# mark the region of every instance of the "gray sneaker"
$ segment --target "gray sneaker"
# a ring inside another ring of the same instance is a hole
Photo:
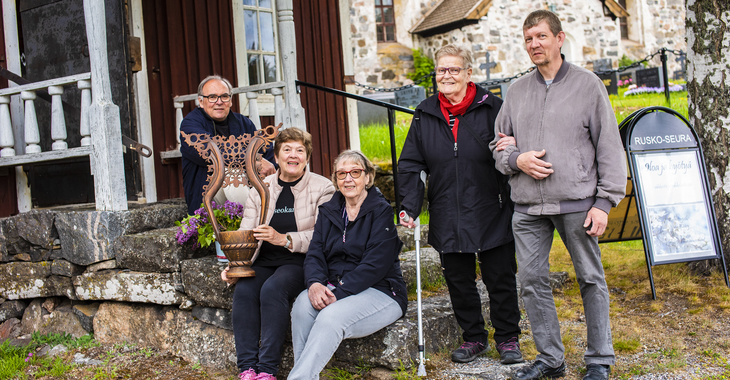
[[[452,361],[462,363],[467,363],[472,361],[478,356],[488,350],[488,346],[480,342],[464,342],[459,348],[452,352]]]

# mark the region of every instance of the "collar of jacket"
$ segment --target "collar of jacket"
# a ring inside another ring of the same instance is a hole
[[[331,222],[343,228],[344,224],[342,216],[342,206],[346,199],[338,189],[335,193],[330,201],[321,206],[321,214],[326,215]],[[371,188],[366,190],[368,194],[362,204],[355,220],[358,220],[374,210],[380,202],[387,202],[377,187],[373,186]]]
[[[560,82],[566,75],[568,71],[570,64],[566,61],[565,56],[561,53],[562,62],[561,66],[552,83],[554,84]],[[537,81],[541,84],[545,85],[546,83],[544,78],[539,70],[540,69],[536,69],[537,73],[536,74]]]
[[[465,112],[466,114],[477,108],[485,105],[494,108],[495,96],[479,85],[476,85],[477,92],[472,103]],[[435,94],[422,102],[417,108],[422,110],[424,112],[432,115],[448,123],[444,118],[443,113],[441,112],[438,94]]]
[[[225,121],[228,124],[229,128],[233,128],[240,129],[236,132],[240,134],[242,130],[242,125],[236,117],[234,111],[229,111],[228,115]],[[215,122],[205,111],[202,107],[199,107],[194,110],[199,111],[201,115],[204,119],[206,124],[208,124],[214,128]],[[231,134],[234,134],[234,129],[230,129]]]

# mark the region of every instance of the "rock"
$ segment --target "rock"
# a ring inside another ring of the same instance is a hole
[[[11,261],[21,261],[30,262],[32,259],[29,253],[19,253],[19,254],[13,255]]]
[[[114,259],[110,259],[112,260],[108,260],[99,262],[92,264],[87,267],[86,268],[86,272],[95,272],[104,270],[115,269],[119,267],[116,260]]]
[[[60,344],[53,347],[47,352],[47,356],[51,358],[55,357],[68,351],[68,348],[64,345]]]
[[[89,358],[79,352],[74,355],[74,359],[73,362],[74,364],[83,365],[99,365],[103,364],[103,362],[98,360]]]
[[[116,212],[102,211],[85,211],[59,212],[56,216],[56,224],[63,249],[63,258],[78,265],[87,265],[97,262],[113,259],[115,255],[113,244],[116,239],[125,234],[133,234],[159,228],[172,227],[175,221],[183,218],[186,214],[185,204],[179,201],[172,202],[162,202],[127,211]]]
[[[24,313],[22,323],[22,331],[25,335],[34,332],[39,332],[40,334],[57,333],[55,334],[65,333],[69,334],[76,338],[89,334],[83,328],[77,317],[72,310],[71,300],[65,299],[61,300],[61,304],[50,313],[42,306],[42,299],[38,298],[33,300]]]
[[[13,339],[18,337],[21,333],[21,321],[16,318],[10,318],[2,323],[0,326],[0,344],[8,339]]]
[[[101,303],[95,302],[91,304],[78,304],[74,305],[72,310],[77,317],[82,326],[87,332],[92,333],[93,331],[93,320],[99,308],[100,304]]]
[[[49,261],[51,256],[52,250],[33,246],[32,245],[29,249],[28,255],[30,259],[30,261],[35,262],[45,261]]]
[[[42,307],[50,313],[52,313],[55,309],[55,308],[61,304],[61,299],[57,297],[49,297],[43,302]]]
[[[184,260],[181,263],[181,274],[184,290],[187,295],[195,301],[197,305],[218,308],[231,309],[232,305],[233,287],[228,287],[220,278],[220,272],[225,268],[226,264],[218,262],[215,257],[205,257],[196,259]]]
[[[207,323],[216,327],[228,330],[233,330],[231,311],[227,309],[204,307],[197,306],[192,308],[192,316],[203,322]]]
[[[194,250],[190,244],[179,245],[175,237],[178,227],[164,228],[132,235],[121,236],[114,242],[114,249],[119,267],[144,272],[180,272],[180,260],[187,259],[209,255],[211,251],[202,249]]]
[[[399,237],[404,244],[402,251],[410,251],[415,250],[415,243],[414,236],[415,230],[407,227],[398,225],[397,228]],[[429,230],[428,225],[422,225],[420,229],[421,231],[421,237],[420,244],[421,248],[428,246],[428,234]]]
[[[48,210],[33,210],[20,214],[14,217],[17,225],[18,236],[32,245],[37,246],[49,251],[53,245],[53,241],[57,238],[58,234],[54,227],[55,212]]]
[[[175,290],[179,283],[180,273],[146,273],[112,270],[97,272],[87,273],[74,277],[73,282],[78,300],[107,300],[148,303],[153,303],[164,305],[181,304],[186,298],[184,294]]]
[[[443,278],[439,253],[434,249],[429,247],[421,249],[421,282],[436,283]],[[409,289],[415,289],[416,283],[416,262],[415,264],[416,255],[416,251],[408,251],[400,254],[401,266],[403,277]]]
[[[66,260],[62,259],[52,260],[51,269],[51,274],[67,277],[71,277],[79,275],[84,272],[86,268],[72,263]]]
[[[13,318],[18,318],[22,317],[24,311],[27,305],[26,301],[18,300],[14,300],[10,301],[5,301],[0,304],[0,322],[4,322]]]
[[[19,215],[0,219],[0,251],[2,254],[3,262],[9,261],[10,256],[27,252],[30,247],[30,244],[18,234],[18,226],[17,219],[21,216]]]
[[[11,262],[13,263],[0,264],[0,295],[7,299],[25,299],[43,297],[64,296],[75,300],[71,279],[67,277],[57,276],[51,274],[51,262],[30,263],[24,262]]]
[[[110,302],[104,302],[100,307],[94,321],[95,339],[102,343],[116,343],[127,342],[154,347],[180,357],[191,363],[198,363],[207,367],[214,367],[218,370],[235,371],[236,362],[235,353],[235,345],[232,331],[215,327],[193,318],[192,313],[168,306],[133,304]]]

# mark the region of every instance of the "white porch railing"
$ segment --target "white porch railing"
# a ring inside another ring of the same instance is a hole
[[[7,166],[14,166],[61,159],[65,158],[87,156],[92,153],[89,119],[89,107],[91,103],[91,73],[86,73],[13,87],[0,90],[0,167]],[[67,137],[67,128],[65,123],[63,105],[61,98],[65,86],[74,85],[81,89],[80,129],[81,139],[79,148],[68,148]],[[51,151],[41,152],[39,127],[34,102],[37,90],[46,90],[51,96],[51,136],[53,140]],[[10,108],[11,99],[14,95],[23,99],[24,117],[25,154],[16,154]]]
[[[288,109],[284,102],[283,95],[285,91],[286,83],[282,81],[265,84],[241,87],[236,87],[232,90],[232,94],[241,96],[245,95],[248,100],[248,116],[257,128],[255,129],[261,129],[260,120],[260,115],[258,107],[258,99],[261,91],[270,90],[274,100],[274,115],[275,125],[284,121],[285,117],[288,113]],[[196,93],[187,95],[177,96],[173,98],[175,112],[177,147],[176,149],[159,153],[162,159],[169,159],[181,157],[180,150],[180,127],[184,117],[182,109],[184,106],[185,102],[193,102],[197,105],[198,97]]]

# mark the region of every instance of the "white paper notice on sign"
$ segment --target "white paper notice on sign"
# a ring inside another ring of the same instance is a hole
[[[715,256],[709,213],[705,201],[704,181],[703,181],[696,151],[675,151],[671,152],[655,152],[635,155],[636,170],[645,211],[645,215],[649,229],[649,242],[652,247],[651,252],[656,263],[671,262]]]

